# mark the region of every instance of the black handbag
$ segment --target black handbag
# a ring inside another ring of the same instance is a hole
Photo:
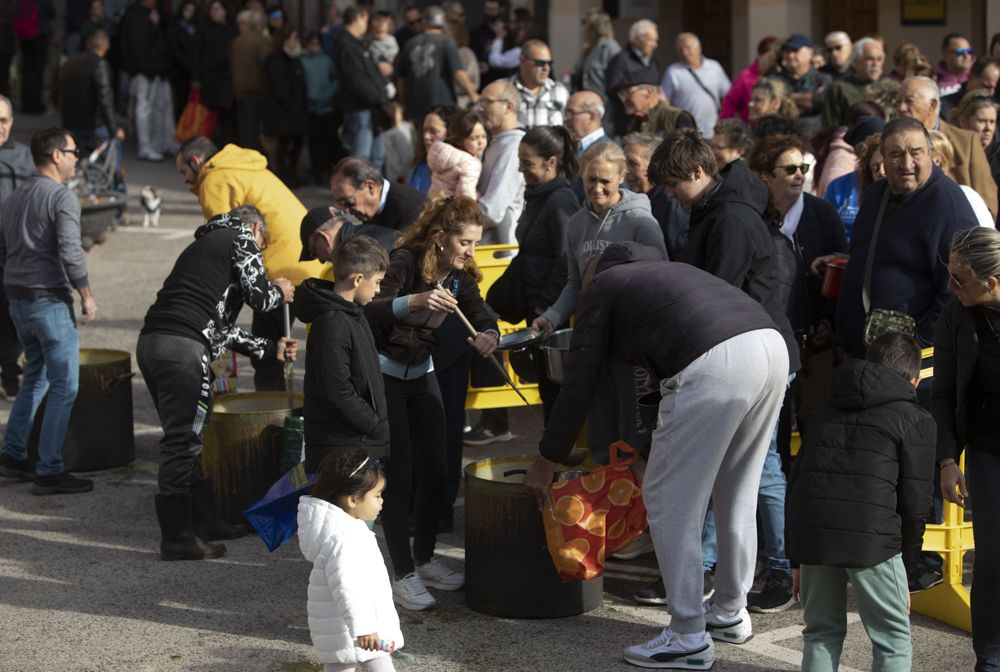
[[[519,253],[511,261],[504,273],[490,286],[485,299],[492,309],[506,322],[516,324],[523,320],[528,311],[524,290],[524,272],[523,259]]]

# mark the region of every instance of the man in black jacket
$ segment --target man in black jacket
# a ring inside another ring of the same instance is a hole
[[[830,402],[815,414],[789,477],[787,531],[789,556],[802,567],[796,572],[805,614],[803,669],[836,669],[846,632],[845,605],[846,585],[849,579],[864,626],[873,642],[877,669],[910,669],[911,648],[905,568],[913,571],[920,555],[925,517],[930,513],[937,425],[931,415],[917,404],[915,388],[919,381],[920,347],[910,337],[892,332],[876,340],[868,349],[865,360],[851,359],[835,369]]]
[[[119,32],[121,36],[121,62],[132,79],[131,92],[135,99],[135,121],[138,144],[138,159],[151,161],[162,161],[165,154],[173,154],[179,148],[174,136],[175,130],[172,95],[168,79],[170,64],[165,35],[155,0],[135,0],[127,9],[121,21]]]
[[[88,154],[99,144],[113,135],[120,141],[125,139],[125,133],[115,114],[110,66],[105,59],[111,44],[108,33],[99,27],[86,37],[86,49],[66,62],[60,71],[59,88],[60,108],[63,126],[73,134],[83,151]]]
[[[369,14],[366,9],[351,6],[344,10],[343,19],[344,29],[341,36],[334,45],[333,56],[340,86],[337,98],[344,114],[342,130],[344,145],[348,153],[379,166],[383,163],[384,155],[381,138],[375,135],[374,122],[375,109],[390,99],[382,76],[375,62],[365,48],[363,41],[368,29]]]
[[[694,129],[683,129],[668,134],[650,161],[649,175],[654,182],[665,184],[669,195],[691,210],[689,236],[681,261],[702,269],[744,291],[764,307],[785,339],[790,367],[788,373],[794,373],[800,366],[799,352],[787,315],[789,292],[781,290],[779,261],[771,232],[762,219],[768,200],[766,189],[741,161],[734,161],[718,173],[714,154],[709,144]],[[793,604],[790,567],[784,549],[784,506],[786,483],[777,448],[776,424],[760,481],[759,503],[769,574],[763,591],[751,597],[750,610],[765,613],[785,610]]]
[[[426,199],[424,194],[405,185],[389,183],[375,166],[361,158],[352,156],[341,159],[334,168],[331,177],[331,192],[337,204],[347,209],[360,220],[383,228],[400,231],[417,219]]]
[[[323,459],[333,452],[363,448],[374,458],[387,458],[389,450],[388,410],[375,340],[362,309],[377,293],[389,264],[388,254],[376,240],[360,234],[338,244],[333,254],[336,282],[309,278],[297,288],[294,306],[296,317],[312,326],[308,334],[304,390],[305,469],[309,473],[317,472]]]
[[[662,74],[662,70],[654,54],[658,44],[658,30],[656,24],[646,18],[633,23],[629,30],[629,45],[614,56],[608,65],[605,76],[605,90],[612,94],[620,88],[625,81],[652,81],[659,84]],[[623,104],[617,95],[609,95],[608,100],[609,107],[604,126],[609,136],[617,137],[625,134],[628,121]]]
[[[225,553],[225,546],[201,542],[243,536],[247,529],[226,524],[214,513],[212,486],[203,476],[200,461],[203,428],[211,410],[211,362],[229,348],[257,360],[295,358],[296,341],[284,338],[276,342],[250,335],[234,324],[245,302],[257,311],[268,312],[294,299],[294,288],[285,277],[268,281],[260,248],[265,240],[263,216],[252,206],[239,206],[230,213],[216,216],[195,232],[195,241],[182,252],[146,315],[136,348],[137,361],[163,426],[156,509],[161,531],[161,558],[165,560],[192,560],[219,557]]]
[[[714,660],[714,639],[741,644],[753,635],[746,606],[757,553],[755,507],[762,466],[783,396],[788,367],[786,347],[765,310],[742,291],[690,265],[659,261],[660,251],[629,242],[610,245],[585,275],[594,277],[581,295],[565,378],[539,446],[540,456],[524,480],[544,504],[555,468],[570,452],[589,406],[601,371],[609,360],[645,368],[661,393],[658,420],[644,476],[640,477],[650,530],[664,582],[671,623],[659,637],[624,650],[626,662],[646,667],[667,667],[661,663],[675,661],[690,669],[710,669]],[[710,496],[719,521],[719,553],[713,600],[703,605],[702,529]]]

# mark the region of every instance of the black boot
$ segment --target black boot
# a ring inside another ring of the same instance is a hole
[[[166,495],[156,494],[155,499],[157,516],[161,530],[161,559],[166,561],[179,560],[198,560],[222,557],[227,552],[223,544],[206,544],[196,537],[192,528],[192,512],[191,497],[183,495]]]
[[[237,539],[247,535],[248,531],[246,526],[241,524],[233,525],[224,520],[218,513],[211,480],[206,478],[192,481],[191,492],[193,528],[196,535],[203,540],[210,541]]]

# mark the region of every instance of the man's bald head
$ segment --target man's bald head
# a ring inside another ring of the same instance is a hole
[[[602,120],[605,110],[602,98],[597,94],[591,91],[580,91],[571,95],[563,112],[564,123],[572,138],[578,142],[583,138],[598,130],[602,127]]]

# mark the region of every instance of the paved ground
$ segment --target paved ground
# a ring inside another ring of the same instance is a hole
[[[110,671],[300,672],[322,669],[312,661],[305,610],[305,590],[309,569],[294,541],[271,555],[254,537],[231,542],[225,559],[198,563],[162,563],[157,556],[158,533],[152,508],[159,430],[143,381],[134,379],[136,461],[125,468],[91,474],[97,484],[92,494],[51,498],[33,497],[26,485],[0,481],[0,672]],[[401,613],[407,645],[397,667],[411,672],[477,670],[633,670],[621,661],[620,647],[655,636],[668,619],[661,609],[632,606],[627,597],[655,576],[654,562],[648,557],[635,563],[609,563],[602,606],[587,614],[560,620],[524,621],[487,617],[466,608],[463,593],[439,594],[439,608],[426,613]],[[183,188],[169,164],[144,164],[127,159],[130,192],[149,182],[163,189],[164,207],[160,229],[123,228],[89,253],[88,262],[99,310],[97,322],[81,329],[81,345],[133,351],[142,316],[200,219],[194,197]],[[800,658],[801,609],[754,618],[756,637],[743,647],[718,646],[716,671],[794,670]],[[974,664],[968,635],[918,615],[914,616],[915,671],[970,670]],[[468,458],[532,453],[540,430],[538,416],[516,411],[512,417],[518,441],[469,453]],[[870,646],[854,614],[841,669],[871,669]],[[442,536],[439,551],[456,566],[463,560],[463,509],[458,509],[457,533]],[[324,202],[321,190],[302,193],[309,206]],[[0,422],[5,423],[10,403],[0,401]],[[28,127],[18,119],[16,132]]]

